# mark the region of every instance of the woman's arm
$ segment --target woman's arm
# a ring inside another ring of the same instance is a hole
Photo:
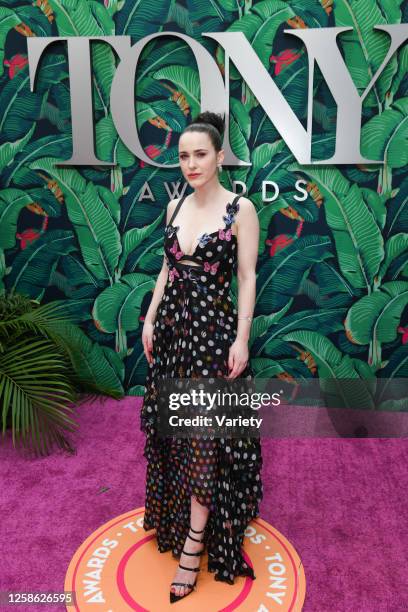
[[[145,321],[153,324],[155,320],[156,316],[157,309],[163,295],[165,285],[166,285],[168,274],[168,268],[167,264],[166,257],[163,257],[163,262],[161,270],[157,278],[156,284],[153,292],[152,299],[145,317]],[[175,207],[177,200],[171,200],[167,206],[166,225],[168,224]]]
[[[246,317],[252,318],[255,304],[256,290],[256,264],[258,255],[259,235],[259,222],[255,207],[249,199],[242,197],[240,201],[240,209],[237,217],[238,263],[237,277],[238,283],[238,322],[236,339],[230,348],[229,359],[228,363],[230,370],[228,378],[234,378],[240,374],[247,365],[249,354],[248,345],[251,323]]]
[[[157,310],[163,295],[168,276],[168,268],[166,258],[164,256],[162,267],[157,279],[150,304],[145,317],[142,335],[142,340],[145,356],[149,364],[153,361],[152,353],[153,345],[153,331]],[[167,206],[166,225],[168,224],[176,204],[176,200],[171,200]]]
[[[163,259],[163,264],[160,272],[158,276],[149,307],[145,316],[145,322],[154,323],[156,316],[158,306],[162,298],[164,292],[164,288],[167,281],[168,272],[168,268],[165,256]]]
[[[242,320],[241,317],[252,317],[254,309],[256,294],[256,267],[259,245],[259,234],[260,234],[258,217],[254,206],[250,200],[246,198],[241,198],[239,216],[237,219],[238,241],[238,268],[237,272],[238,288],[238,323],[237,336],[248,342],[249,337],[251,322],[247,320]]]

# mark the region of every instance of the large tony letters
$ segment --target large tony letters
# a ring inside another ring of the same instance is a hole
[[[309,62],[308,103],[308,118],[306,131],[242,32],[221,32],[202,34],[219,42],[225,51],[225,72],[228,81],[228,63],[232,61],[297,160],[300,164],[341,164],[380,163],[360,156],[360,143],[362,103],[393,55],[408,37],[408,24],[379,25],[375,29],[385,31],[390,37],[390,46],[385,58],[361,97],[356,88],[344,62],[336,41],[337,35],[353,28],[337,27],[294,30],[285,30],[285,33],[301,38],[307,50]],[[228,84],[224,82],[217,65],[206,49],[192,38],[179,32],[160,32],[146,36],[131,46],[130,36],[82,37],[31,37],[27,39],[30,76],[30,87],[33,92],[39,60],[44,51],[51,43],[64,40],[67,44],[70,81],[73,149],[71,158],[58,164],[63,166],[78,165],[117,165],[98,160],[94,151],[94,132],[92,104],[90,46],[89,41],[96,40],[106,42],[114,49],[120,59],[111,87],[111,113],[117,132],[124,143],[140,160],[157,167],[165,167],[146,155],[140,142],[136,123],[134,94],[135,74],[140,54],[148,42],[161,36],[173,36],[185,41],[189,46],[196,61],[200,82],[202,109],[222,113],[226,117],[223,147],[225,151],[224,165],[251,165],[236,157],[230,147],[228,127]],[[313,90],[313,70],[316,61],[337,105],[336,144],[334,155],[326,160],[311,160]]]

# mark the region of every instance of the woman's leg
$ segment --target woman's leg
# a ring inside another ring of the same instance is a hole
[[[191,495],[191,504],[190,525],[194,531],[189,529],[189,535],[197,540],[203,540],[204,533],[193,533],[196,531],[200,531],[204,530],[208,519],[209,509],[205,506],[199,503],[195,497]],[[196,577],[196,573],[178,568],[174,578],[174,582],[194,583]],[[181,554],[180,559],[180,564],[186,567],[197,568],[200,562],[200,557]],[[186,552],[192,553],[201,551],[205,547],[203,543],[196,542],[187,536],[184,546]],[[179,585],[171,587],[171,591],[182,596],[191,589]]]
[[[190,527],[196,531],[201,531],[205,528],[211,508],[214,503],[214,497],[218,475],[218,444],[217,440],[197,438],[192,438],[189,445],[188,477],[190,486]],[[190,539],[202,540],[205,533],[195,533],[189,529],[190,537],[185,538],[184,549],[188,553],[199,552],[204,549],[204,544]],[[192,584],[196,576],[196,572],[192,572],[178,568],[173,582],[181,582]],[[179,564],[189,568],[198,568],[200,561],[200,557],[181,554]],[[170,589],[179,595],[184,595],[190,590],[186,587],[175,586]]]
[[[191,525],[194,530],[200,531],[205,528],[208,518],[209,513],[209,509],[205,506],[198,502],[194,495],[191,498]]]

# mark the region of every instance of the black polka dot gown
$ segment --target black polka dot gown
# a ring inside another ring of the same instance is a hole
[[[163,378],[188,378],[225,377],[228,373],[228,360],[229,348],[236,337],[237,313],[229,294],[232,276],[237,264],[237,237],[232,234],[231,227],[239,210],[238,195],[227,206],[223,217],[224,227],[212,233],[202,235],[192,256],[181,251],[177,236],[179,227],[172,224],[184,200],[182,196],[165,231],[164,248],[169,271],[167,282],[157,311],[153,336],[153,361],[149,366],[141,415],[141,429],[146,435],[144,455],[147,460],[144,530],[155,528],[159,552],[171,551],[174,557],[179,558],[190,526],[191,495],[210,510],[204,536],[208,554],[208,571],[213,572],[215,579],[233,584],[236,576],[245,575],[255,578],[253,570],[244,560],[241,549],[245,530],[249,522],[259,514],[259,504],[262,498],[261,466],[262,462],[260,440],[256,438],[165,438],[157,436],[157,382]],[[239,377],[248,378],[252,374],[248,365]],[[198,265],[183,263],[183,259],[192,261]]]

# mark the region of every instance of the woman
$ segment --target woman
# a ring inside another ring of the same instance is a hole
[[[262,491],[260,472],[262,464],[260,441],[254,438],[237,439],[157,438],[158,381],[163,378],[247,377],[251,374],[248,364],[248,341],[255,299],[256,276],[255,271],[258,250],[259,226],[256,212],[250,200],[224,189],[217,176],[223,162],[222,137],[223,121],[220,115],[206,112],[200,114],[183,132],[179,141],[180,168],[194,192],[168,204],[164,244],[165,256],[144,324],[142,341],[149,368],[141,417],[141,428],[147,435],[144,453],[147,464],[144,530],[155,528],[159,552],[171,551],[180,562],[170,590],[170,601],[174,602],[191,593],[195,586],[201,555],[206,544],[208,555],[208,570],[215,573],[215,579],[233,584],[235,576],[246,575],[255,578],[252,568],[244,561],[241,549],[245,527],[258,514]],[[236,263],[239,289],[237,313],[228,294]]]

